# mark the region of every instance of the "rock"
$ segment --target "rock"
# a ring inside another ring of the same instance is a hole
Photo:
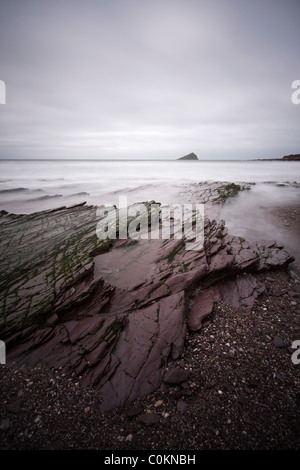
[[[279,287],[274,287],[272,290],[272,295],[277,297],[280,296],[281,296],[287,292],[287,290],[283,290]]]
[[[146,425],[147,426],[151,426],[157,424],[160,420],[160,419],[159,415],[154,414],[150,413],[145,413],[147,414],[144,414],[139,417],[139,421]]]
[[[213,308],[215,299],[220,299],[218,288],[213,287],[208,289],[198,296],[188,312],[187,317],[187,323],[190,330],[195,331],[200,330],[202,326],[202,320],[210,314],[212,313]]]
[[[137,416],[143,412],[144,411],[144,407],[141,406],[137,408],[131,408],[127,410],[126,411],[126,417],[128,418],[132,418]]]
[[[62,440],[58,439],[55,439],[53,440],[42,449],[47,450],[63,450],[64,448],[64,442]]]
[[[118,241],[101,241],[96,239],[95,230],[97,219],[95,206],[76,205],[69,208],[60,208],[24,216],[4,217],[0,225],[0,246],[2,255],[0,266],[0,289],[4,294],[1,300],[0,334],[7,346],[7,360],[14,361],[18,367],[25,363],[60,367],[64,374],[72,373],[82,377],[82,385],[98,388],[103,398],[100,408],[107,410],[121,405],[158,389],[162,383],[172,384],[183,383],[189,376],[189,372],[181,368],[165,372],[169,359],[178,360],[183,349],[187,325],[193,332],[201,328],[203,319],[212,313],[215,302],[222,301],[241,309],[241,313],[250,310],[256,298],[264,292],[264,285],[254,274],[287,265],[293,258],[274,242],[258,242],[250,245],[246,240],[228,235],[224,221],[204,219],[205,242],[200,250],[186,250],[185,240],[142,240],[131,243],[128,257]],[[196,185],[200,200],[221,202],[242,187],[221,182]],[[111,268],[96,273],[98,262]],[[134,263],[135,258],[146,263]],[[17,404],[10,409],[19,410]],[[141,265],[150,267],[146,271]]]
[[[273,339],[273,343],[276,347],[280,348],[284,347],[284,341],[279,336],[275,336]]]
[[[0,431],[7,432],[10,427],[10,420],[7,418],[3,419],[0,423]]]
[[[155,408],[157,408],[161,406],[163,404],[163,400],[158,400],[154,405]]]
[[[246,396],[242,394],[238,396],[238,403],[243,406],[246,406],[248,403],[247,398],[245,397]]]
[[[198,160],[198,157],[195,155],[197,154],[191,153],[189,154],[188,154],[184,156],[177,159],[178,160]]]
[[[178,357],[178,352],[183,348],[186,326],[184,322],[184,294],[180,292],[162,299],[142,309],[131,313],[128,317],[128,323],[121,333],[120,338],[113,351],[114,356],[118,361],[116,368],[108,377],[103,376],[101,389],[103,397],[102,409],[109,409],[127,401],[131,401],[158,388],[160,384],[165,364],[169,355],[175,359]],[[119,383],[123,383],[120,389]]]
[[[187,380],[190,376],[190,372],[186,370],[179,368],[174,368],[167,371],[163,379],[165,383],[173,385],[176,384],[180,384]]]
[[[178,412],[182,413],[186,412],[185,411],[188,407],[187,403],[182,400],[178,400],[177,404],[177,408]]]
[[[9,405],[8,406],[7,408],[9,412],[16,414],[20,411],[23,403],[22,400],[18,399],[17,399]]]

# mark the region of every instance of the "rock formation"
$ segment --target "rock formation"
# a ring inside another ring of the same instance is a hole
[[[197,158],[196,154],[192,153],[189,154],[182,157],[178,158],[178,160],[198,160],[198,156]]]
[[[97,239],[95,230],[97,222],[96,208],[85,204],[27,215],[5,215],[0,225],[2,257],[0,267],[1,308],[0,335],[7,345],[7,361],[15,361],[18,365],[39,363],[81,376],[83,385],[98,387],[103,395],[102,409],[110,409],[157,389],[163,379],[168,359],[179,358],[184,345],[186,329],[194,331],[201,329],[203,319],[212,312],[215,302],[221,300],[240,307],[242,311],[249,311],[255,300],[264,290],[264,284],[255,275],[260,272],[286,266],[294,258],[274,241],[264,241],[251,244],[242,238],[229,235],[223,221],[205,219],[203,249],[196,251],[185,250],[185,240],[119,240],[103,242]],[[224,182],[221,194],[229,187]],[[126,265],[126,255],[133,261]]]
[[[295,161],[299,161],[300,159],[300,154],[294,154],[290,155],[282,157],[282,160]]]

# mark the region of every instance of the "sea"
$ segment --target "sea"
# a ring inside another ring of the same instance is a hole
[[[250,242],[261,240],[275,240],[280,243],[294,255],[300,273],[300,254],[299,231],[296,224],[291,225],[289,217],[285,220],[274,217],[272,211],[279,207],[289,211],[300,207],[300,162],[274,160],[270,161],[257,160],[247,161],[178,161],[162,160],[158,161],[114,160],[0,160],[0,209],[15,214],[26,214],[84,203],[94,206],[119,204],[119,198],[126,196],[128,205],[137,202],[154,201],[166,204],[199,203],[197,196],[201,183],[217,181],[240,184],[246,183],[251,190],[240,191],[236,197],[228,199],[222,206],[218,206],[213,218],[224,220],[230,234],[243,237]],[[205,215],[212,219],[206,206]],[[0,218],[0,223],[5,217]]]
[[[194,184],[206,181],[217,181],[254,183],[251,194],[259,195],[260,201],[276,202],[285,200],[299,202],[300,190],[300,162],[274,160],[270,161],[223,161],[195,161],[161,160],[157,161],[125,160],[0,160],[0,209],[19,214],[26,214],[63,206],[68,206],[84,202],[94,205],[109,204],[118,204],[118,196],[126,195],[129,203],[153,200],[166,203],[175,202],[182,202],[182,190]],[[180,191],[181,199],[177,200]]]

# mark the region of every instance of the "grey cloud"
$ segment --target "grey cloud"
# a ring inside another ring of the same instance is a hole
[[[7,84],[7,104],[0,107],[0,158],[152,158],[173,158],[190,150],[205,158],[241,158],[276,157],[300,151],[299,129],[300,107],[291,104],[291,82],[299,78],[298,55],[299,34],[298,22],[300,7],[297,1],[224,1],[168,0],[154,1],[56,0],[50,2],[2,0],[0,6],[0,78]]]

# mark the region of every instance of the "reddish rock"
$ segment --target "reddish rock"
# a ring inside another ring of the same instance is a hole
[[[187,323],[190,330],[195,331],[200,330],[202,326],[202,320],[210,314],[212,313],[213,308],[215,300],[220,300],[220,296],[218,286],[209,288],[198,296],[188,312],[187,317]]]
[[[110,409],[158,389],[163,379],[168,384],[183,383],[191,374],[182,368],[165,371],[168,358],[178,359],[183,349],[187,325],[193,332],[200,329],[204,318],[211,314],[215,301],[221,300],[246,311],[251,309],[255,300],[264,290],[264,285],[253,275],[258,272],[284,266],[294,259],[273,241],[250,244],[244,239],[228,235],[223,221],[219,222],[205,218],[205,246],[200,251],[186,250],[182,240],[167,240],[150,244],[146,241],[130,244],[126,259],[128,263],[122,263],[126,243],[111,244],[104,256],[109,267],[113,258],[116,269],[101,269],[102,256],[92,240],[86,244],[86,260],[83,256],[79,265],[65,250],[65,243],[55,245],[54,265],[44,267],[40,260],[49,245],[42,236],[44,247],[40,244],[37,251],[37,263],[26,284],[22,283],[19,290],[13,286],[11,297],[7,296],[4,339],[8,347],[7,358],[21,364],[43,363],[55,367],[61,366],[65,372],[72,370],[83,377],[82,384],[99,388],[103,396],[102,409]],[[62,209],[47,213],[47,221],[52,219],[52,231],[43,234],[52,241],[58,235],[65,238],[62,230],[69,230],[66,214],[75,216],[76,224],[71,226],[70,234],[82,227],[76,246],[88,236],[87,223],[94,233],[95,219],[85,207],[79,207],[70,211]],[[67,280],[62,276],[55,280],[55,288],[47,281],[57,269],[52,269],[64,256],[70,265]],[[31,293],[36,295],[30,297],[30,310],[24,325],[22,320],[24,312],[23,297]],[[97,256],[97,265],[100,273],[95,273],[89,255],[92,251]],[[48,311],[40,310],[44,296],[48,298]],[[148,264],[144,262],[144,247],[147,255]],[[117,272],[118,283],[114,285],[114,276]],[[18,292],[18,306],[14,295]],[[30,262],[35,253],[30,251]],[[9,256],[17,256],[14,250]],[[194,300],[189,309],[190,298]],[[80,224],[76,220],[82,216]],[[17,245],[12,243],[15,251]]]

